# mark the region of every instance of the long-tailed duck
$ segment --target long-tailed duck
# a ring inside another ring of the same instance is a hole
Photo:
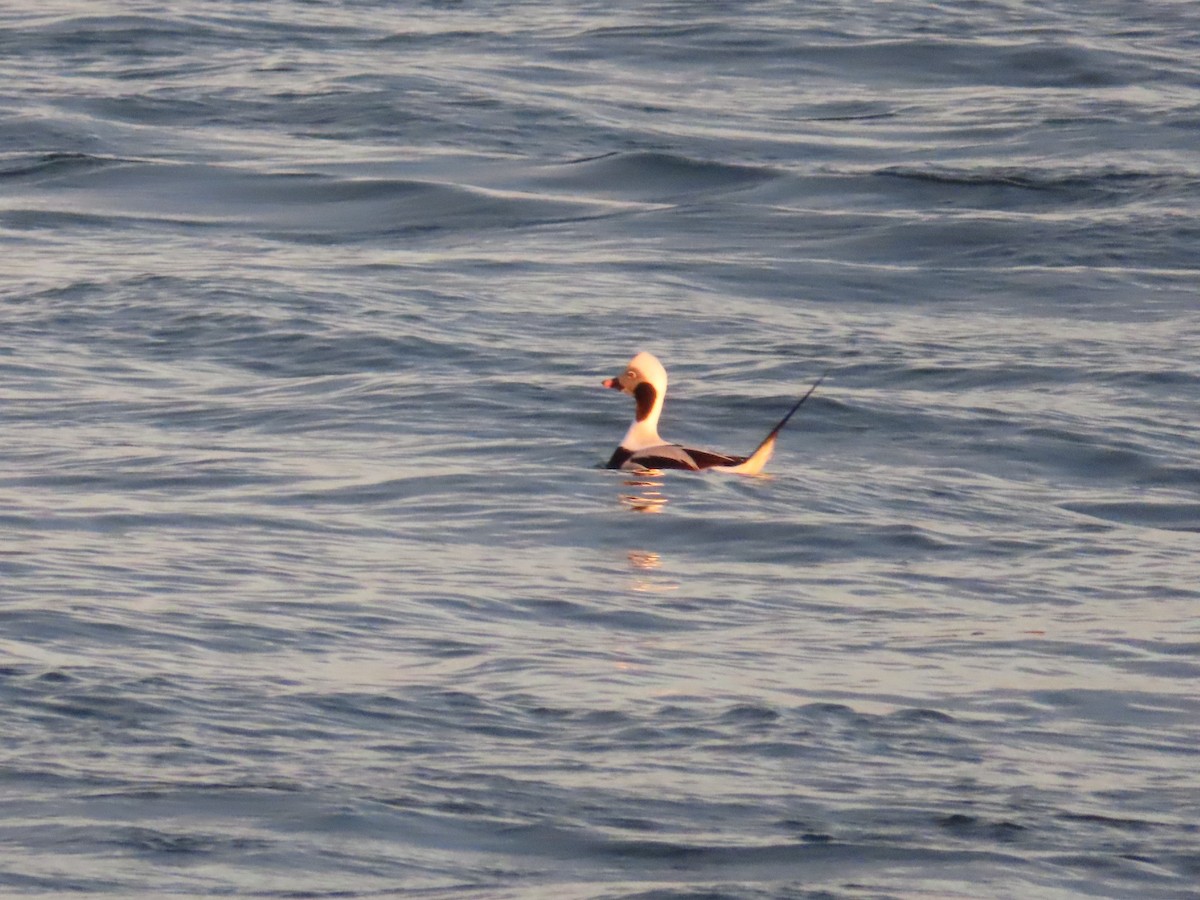
[[[636,402],[635,419],[606,465],[611,469],[661,469],[710,470],[749,475],[759,475],[772,456],[778,433],[822,381],[824,375],[797,401],[749,457],[733,456],[689,448],[666,442],[658,435],[657,426],[664,403],[667,385],[667,374],[659,359],[647,352],[639,352],[629,363],[621,375],[604,381],[603,386],[633,395]]]

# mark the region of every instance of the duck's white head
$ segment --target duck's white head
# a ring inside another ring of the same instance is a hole
[[[619,376],[604,380],[603,385],[632,395],[636,401],[635,419],[621,444],[625,449],[634,450],[663,444],[657,433],[657,425],[661,412],[667,387],[667,373],[655,355],[642,351],[633,357]]]

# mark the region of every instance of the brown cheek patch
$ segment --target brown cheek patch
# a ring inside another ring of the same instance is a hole
[[[648,383],[642,382],[636,388],[633,393],[636,400],[636,417],[637,421],[644,421],[653,408],[657,395],[655,388]]]

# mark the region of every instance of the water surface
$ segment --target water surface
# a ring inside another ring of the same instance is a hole
[[[1200,16],[1191,4],[780,4],[259,3],[60,3],[0,16],[0,797],[0,890],[19,896],[500,897],[1193,897],[1200,874],[1200,596],[1199,231]],[[684,442],[745,454],[821,371],[831,375],[784,433],[768,478],[640,477],[600,469],[627,425],[632,403],[599,385],[640,348],[656,352],[672,375],[663,433]]]

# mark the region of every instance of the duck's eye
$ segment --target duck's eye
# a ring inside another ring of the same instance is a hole
[[[626,377],[630,379],[637,379],[637,374],[633,369],[626,371]]]

